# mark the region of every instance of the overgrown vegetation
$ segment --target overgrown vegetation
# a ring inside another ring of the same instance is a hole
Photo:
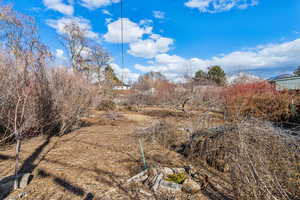
[[[1,41],[0,54],[0,145],[12,142],[16,142],[16,154],[15,175],[19,173],[20,164],[21,142],[23,138],[35,136],[43,134],[49,138],[55,135],[62,135],[69,132],[80,125],[80,120],[87,112],[92,103],[96,93],[96,87],[90,83],[89,74],[81,68],[83,63],[79,66],[78,60],[75,57],[79,58],[78,52],[72,55],[72,61],[73,71],[66,69],[50,69],[49,65],[52,61],[52,55],[47,46],[40,41],[37,28],[33,18],[21,14],[14,11],[11,6],[7,6],[0,4],[0,35]],[[79,36],[79,30],[72,29],[72,32],[66,32],[65,38],[69,38],[69,42],[73,40],[72,35],[78,36],[76,40],[82,42],[85,36],[83,35]],[[20,183],[16,179],[13,187],[18,188]]]
[[[224,126],[217,129],[199,130],[194,133],[191,140],[187,144],[183,152],[187,157],[195,162],[200,161],[204,161],[210,166],[215,168],[220,171],[228,173],[236,199],[288,199],[300,196],[298,170],[297,163],[299,163],[299,143],[293,138],[287,135],[281,130],[274,128],[271,124],[255,120],[248,120],[243,122]]]
[[[111,100],[103,100],[97,105],[96,109],[100,111],[112,111],[116,109],[116,104]]]
[[[300,106],[299,94],[287,91],[277,91],[275,87],[266,81],[259,81],[247,83],[240,81],[232,85],[226,85],[226,74],[220,66],[211,66],[206,73],[201,70],[197,71],[194,78],[189,77],[187,81],[182,83],[175,83],[168,80],[165,76],[158,72],[150,72],[140,77],[128,93],[123,96],[122,105],[126,105],[130,111],[139,111],[143,114],[158,120],[149,126],[138,131],[137,135],[152,143],[156,142],[185,156],[187,160],[197,166],[218,171],[230,185],[232,194],[237,200],[284,199],[300,199],[300,149],[299,138],[293,136],[287,131],[274,126],[273,122],[293,122],[299,120]],[[101,117],[106,120],[113,121],[124,119],[126,115],[115,111],[121,106],[117,103],[121,95],[112,92],[114,87],[125,84],[118,78],[110,64],[111,58],[99,44],[89,40],[86,36],[85,30],[75,23],[65,26],[62,41],[69,54],[69,68],[61,68],[49,67],[53,60],[52,55],[47,46],[40,41],[37,29],[33,19],[15,12],[11,7],[1,5],[0,10],[0,123],[0,145],[15,142],[17,151],[15,172],[17,175],[20,162],[21,142],[23,138],[36,136],[42,134],[50,137],[63,135],[80,126],[82,117],[86,116],[91,108],[101,111]],[[216,124],[207,119],[205,123],[215,127],[201,126],[199,119],[194,127],[180,127],[177,123],[190,122],[191,118],[200,115],[199,118],[207,114],[223,116]],[[187,177],[183,174],[172,174],[166,180],[181,184]],[[157,106],[151,110],[141,110],[147,106]],[[176,118],[176,123],[167,121],[167,118]],[[294,73],[299,76],[299,68]]]
[[[180,131],[172,124],[165,121],[161,121],[151,125],[148,127],[141,129],[138,130],[137,135],[139,137],[145,138],[146,141],[151,142],[158,142],[168,148],[172,147],[173,145],[177,144],[178,138],[180,135]]]
[[[11,7],[2,6],[1,9],[1,23],[2,45],[0,63],[0,115],[1,133],[0,137],[2,143],[11,140],[14,134],[18,134],[21,137],[33,136],[38,134],[59,135],[67,132],[76,127],[81,116],[85,114],[93,99],[91,95],[94,89],[80,73],[71,72],[66,69],[48,69],[47,63],[51,61],[51,54],[46,46],[40,42],[34,20],[26,16],[19,16],[20,14],[13,11]]]
[[[232,189],[231,194],[237,199],[245,200],[252,199],[258,200],[265,199],[296,199],[300,197],[300,190],[299,186],[300,180],[299,172],[300,152],[300,144],[297,138],[292,137],[285,131],[275,127],[271,123],[252,119],[239,122],[231,123],[215,128],[203,128],[197,129],[188,137],[184,137],[182,132],[179,134],[174,134],[175,127],[166,123],[160,123],[145,129],[141,135],[149,140],[162,144],[171,149],[174,149],[181,153],[191,162],[196,166],[200,168],[210,168],[219,171],[220,176],[227,181]],[[177,182],[183,178],[180,174],[168,177],[170,181]]]
[[[253,117],[266,120],[277,121],[288,121],[296,115],[297,111],[296,112],[292,110],[292,106],[299,105],[300,101],[299,96],[292,94],[287,91],[278,91],[270,84],[264,81],[260,82],[251,83],[243,84],[237,84],[224,89],[223,93],[224,99],[224,107],[226,114],[228,118],[233,120],[238,119],[243,119],[240,117]]]

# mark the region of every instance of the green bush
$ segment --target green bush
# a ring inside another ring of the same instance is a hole
[[[186,173],[181,172],[183,173],[172,174],[168,175],[168,177],[164,180],[171,182],[179,184],[183,184],[184,182],[187,178],[188,177],[184,174]]]

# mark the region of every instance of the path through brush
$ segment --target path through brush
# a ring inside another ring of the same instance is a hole
[[[133,193],[128,191],[122,185],[131,177],[143,170],[143,163],[141,159],[138,139],[135,134],[136,129],[153,123],[156,119],[152,117],[132,112],[127,112],[123,113],[124,117],[116,120],[103,120],[103,113],[99,112],[94,112],[91,118],[86,119],[90,124],[90,126],[79,129],[65,136],[48,138],[42,136],[25,141],[23,145],[21,157],[23,161],[21,168],[21,172],[31,172],[34,176],[33,180],[24,191],[26,195],[21,199],[54,199],[52,200],[61,199],[65,200],[70,199],[101,199],[105,193],[113,188],[118,188],[114,194],[109,194],[108,199],[134,199]],[[182,166],[183,162],[181,156],[158,145],[144,143],[144,147],[147,161],[149,162],[172,167]],[[0,177],[4,177],[13,174],[14,166],[14,148],[12,147],[0,152]],[[15,191],[9,195],[14,197],[22,191]]]

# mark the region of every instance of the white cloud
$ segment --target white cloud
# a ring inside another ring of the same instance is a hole
[[[137,41],[142,38],[144,34],[150,34],[152,31],[152,27],[145,25],[147,26],[140,26],[137,24],[131,21],[127,18],[123,18],[124,36],[124,43],[129,43]],[[111,23],[107,25],[108,31],[104,36],[105,41],[113,43],[121,43],[121,19],[118,19],[118,20]]]
[[[126,83],[130,82],[131,81],[136,81],[140,75],[140,74],[133,72],[128,68],[123,68],[114,63],[112,63],[111,66],[114,70],[119,79]]]
[[[148,19],[144,19],[140,21],[139,24],[142,25],[150,26],[153,22],[152,20]]]
[[[185,75],[192,75],[196,71],[200,69],[206,70],[206,65],[205,61],[202,60],[197,58],[188,59],[175,55],[161,54],[156,56],[154,61],[153,64],[146,66],[138,64],[137,63],[134,67],[139,70],[143,72],[148,72],[153,71],[160,72],[166,76],[170,79],[177,81],[178,80],[182,80]]]
[[[112,14],[106,9],[102,9],[102,14],[112,16]]]
[[[162,37],[161,36],[156,34],[152,34],[149,39],[142,40],[138,40],[137,42],[130,43],[128,53],[129,53],[134,56],[139,57],[148,58],[152,58],[156,56],[157,54],[164,53],[168,52],[170,50],[170,46],[174,43],[174,40],[170,38]]]
[[[247,51],[236,51],[228,54],[221,57],[213,57],[209,62],[212,64],[218,64],[222,66],[229,71],[236,71],[240,69],[248,69],[246,70],[265,68],[275,68],[287,66],[295,66],[299,64],[300,54],[300,39],[296,40],[279,44],[275,44],[269,45],[259,46],[255,49]]]
[[[44,5],[49,9],[51,9],[59,12],[66,15],[73,15],[74,11],[74,9],[72,5],[70,5],[63,3],[63,0],[43,0]]]
[[[300,39],[296,40],[279,44],[265,45],[261,45],[255,48],[243,51],[236,51],[218,56],[213,57],[209,59],[194,58],[188,59],[175,55],[161,54],[156,56],[152,64],[148,65],[142,65],[136,64],[135,68],[143,72],[157,71],[162,73],[170,78],[175,79],[181,77],[186,73],[194,74],[198,69],[206,70],[210,66],[215,65],[219,65],[227,72],[234,72],[251,70],[268,69],[273,69],[285,67],[298,66],[300,58]]]
[[[92,10],[95,9],[106,6],[111,5],[113,3],[117,3],[121,1],[119,0],[81,0],[80,4],[85,7]]]
[[[146,19],[141,20],[139,23],[132,22],[129,18],[123,18],[124,36],[124,43],[129,43],[129,49],[127,52],[132,55],[138,57],[148,58],[152,58],[159,54],[168,52],[175,41],[171,38],[163,37],[160,35],[152,33],[153,27],[150,25],[154,22],[152,20]],[[111,23],[109,18],[107,21],[109,23],[107,26],[108,32],[104,36],[104,41],[112,43],[122,43],[121,26],[121,18]]]
[[[84,32],[85,36],[91,39],[97,39],[99,38],[98,34],[92,31],[92,27],[91,26],[90,21],[84,18],[78,17],[64,17],[57,20],[51,20],[51,19],[46,21],[47,25],[55,29],[58,34],[65,34],[65,26],[73,23],[78,25],[83,32]]]
[[[259,0],[190,0],[184,4],[188,7],[191,8],[195,8],[199,9],[200,12],[207,13],[216,13],[228,11],[234,8],[241,9],[245,9],[252,6],[256,6],[258,4]]]
[[[255,82],[261,80],[263,80],[259,77],[251,74],[241,72],[240,73],[230,76],[227,77],[227,81],[229,84],[244,83],[250,83]]]
[[[165,12],[159,11],[153,11],[153,16],[156,18],[160,19],[164,19],[165,17]]]
[[[105,18],[105,24],[107,24],[111,23],[113,19],[111,18]]]
[[[61,49],[56,49],[55,56],[57,58],[62,60],[66,60],[66,58],[64,54],[64,51]]]

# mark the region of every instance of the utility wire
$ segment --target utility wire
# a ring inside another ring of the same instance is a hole
[[[120,1],[121,5],[121,49],[122,59],[121,57],[122,61],[122,69],[124,66],[124,29],[123,14],[123,0]]]

